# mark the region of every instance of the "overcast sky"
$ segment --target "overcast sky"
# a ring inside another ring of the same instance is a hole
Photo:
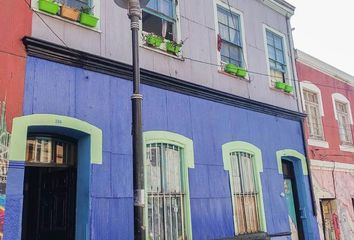
[[[292,27],[296,29],[293,31],[295,48],[299,49],[345,72],[354,76],[354,0],[349,0],[286,0],[296,7],[295,14],[292,18]]]

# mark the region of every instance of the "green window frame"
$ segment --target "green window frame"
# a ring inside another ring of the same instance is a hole
[[[241,153],[245,155],[252,156],[250,159],[252,160],[252,168],[254,176],[254,183],[257,194],[256,202],[258,222],[259,226],[257,230],[259,232],[266,232],[267,230],[264,208],[263,197],[262,185],[260,175],[261,172],[263,172],[263,164],[261,150],[255,146],[249,143],[241,141],[233,141],[222,145],[222,152],[223,156],[224,170],[229,172],[229,177],[231,193],[233,210],[233,214],[235,231],[235,235],[242,233],[249,233],[247,232],[239,231],[238,226],[238,218],[236,215],[237,210],[239,206],[236,206],[236,197],[237,193],[235,192],[234,179],[232,157],[236,153]]]
[[[242,41],[241,21],[241,17],[240,15],[229,10],[219,5],[217,7],[218,29],[220,35],[222,40],[220,53],[221,57],[221,61],[225,63],[231,63],[236,65],[240,67],[244,67],[244,57]]]
[[[152,186],[153,185],[148,183],[148,168],[151,166],[149,161],[151,153],[148,153],[150,147],[159,147],[161,148],[166,147],[171,149],[178,150],[180,159],[180,167],[181,187],[184,196],[183,201],[183,231],[186,239],[192,239],[191,213],[190,206],[190,196],[189,187],[188,168],[194,168],[194,158],[193,141],[190,139],[176,133],[165,131],[149,131],[144,133],[144,141],[145,165],[145,201],[144,224],[147,230],[146,239],[159,239],[154,236],[155,232],[154,231],[150,237],[149,220],[149,215],[152,211],[151,202],[148,197],[154,196],[157,197],[168,198],[172,201],[170,195],[165,195],[163,191],[156,193],[149,192],[148,186]],[[164,178],[163,173],[157,178],[161,179]],[[162,156],[161,159],[166,158],[166,156]],[[160,181],[164,184],[164,179]],[[154,187],[157,189],[156,182]]]

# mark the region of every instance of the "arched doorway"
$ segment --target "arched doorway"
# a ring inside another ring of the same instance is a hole
[[[44,240],[48,239],[55,240],[59,240],[63,239],[70,240],[75,239],[76,203],[77,161],[77,140],[58,135],[36,134],[31,134],[27,140],[23,196],[24,194],[22,222],[22,240]]]

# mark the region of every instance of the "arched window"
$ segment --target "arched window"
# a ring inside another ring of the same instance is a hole
[[[263,171],[261,153],[259,149],[253,145],[245,142],[236,141],[234,142],[227,143],[222,146],[224,165],[225,170],[229,171],[230,181],[230,185],[232,197],[235,231],[236,235],[240,234],[253,233],[264,231],[266,231],[266,227],[263,203],[263,198],[260,174]]]
[[[353,144],[352,130],[353,120],[352,116],[350,103],[348,99],[343,95],[338,93],[334,93],[333,95],[332,93],[332,98],[334,110],[335,117],[337,121],[339,130],[339,134],[341,145],[347,145],[352,146]]]
[[[309,131],[309,137],[308,144],[323,147],[328,147],[328,143],[324,142],[325,140],[325,136],[323,126],[322,118],[324,115],[321,92],[319,88],[315,85],[307,81],[305,81],[300,83],[301,88],[302,92],[302,98],[304,110],[307,114],[307,118],[306,118]]]
[[[145,174],[146,172],[146,217],[147,235],[148,239],[192,239],[191,229],[188,171],[188,167],[194,167],[193,150],[193,144],[191,140],[175,133],[158,131],[152,131],[144,133],[146,153]]]

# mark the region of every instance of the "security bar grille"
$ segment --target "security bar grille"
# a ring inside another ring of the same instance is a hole
[[[176,240],[185,239],[184,205],[185,195],[182,185],[182,148],[171,144],[155,143],[147,145],[147,157],[148,161],[147,172],[147,200],[148,222],[148,238],[154,240]]]
[[[261,230],[260,226],[258,204],[258,193],[254,175],[253,166],[254,157],[251,154],[243,152],[233,152],[230,154],[231,160],[232,190],[234,203],[234,214],[236,222],[237,230],[237,234],[253,233],[258,232]]]

